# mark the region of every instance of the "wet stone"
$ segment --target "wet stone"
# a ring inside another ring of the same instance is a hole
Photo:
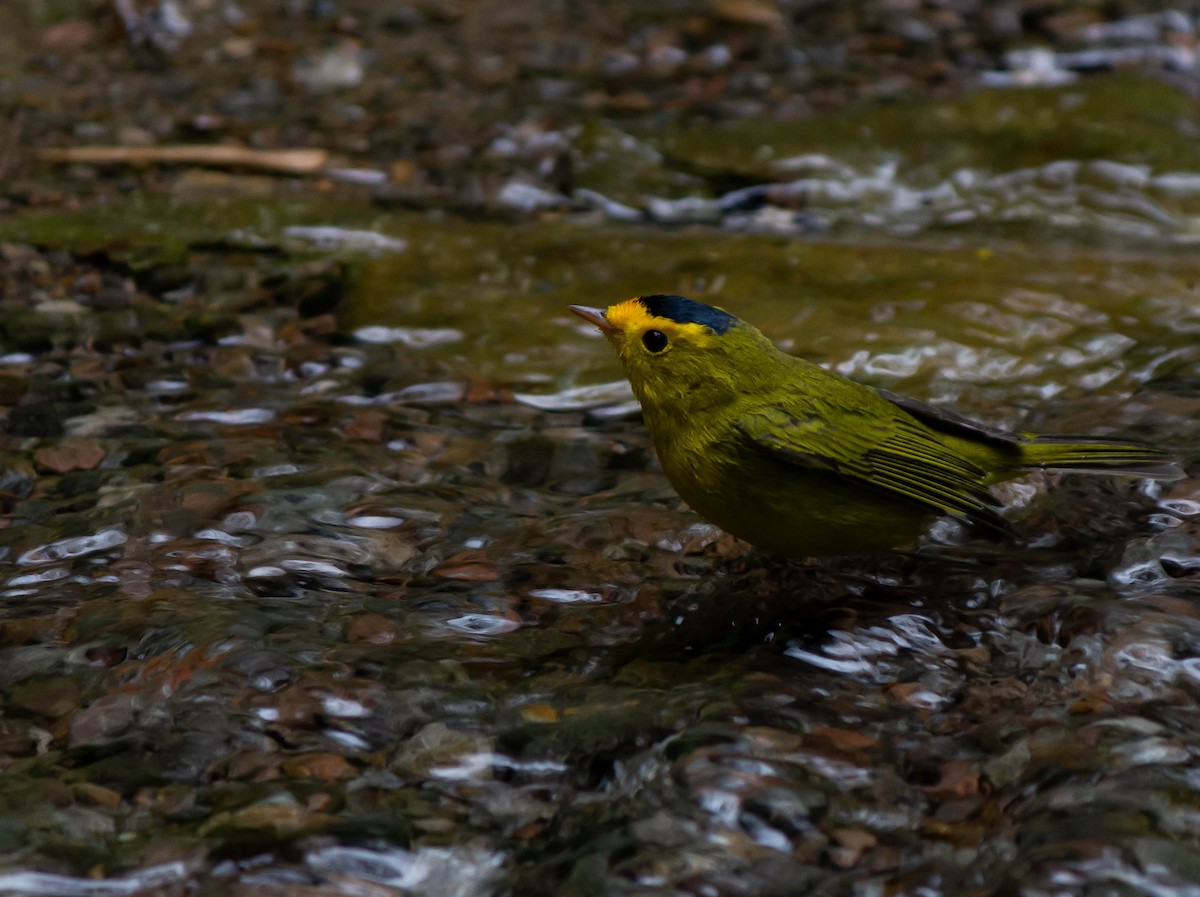
[[[35,715],[54,719],[65,716],[75,711],[79,705],[81,694],[80,686],[74,678],[58,677],[53,679],[29,681],[16,686],[7,694],[8,703],[13,707]]]
[[[425,726],[400,745],[392,765],[399,774],[420,778],[440,767],[450,769],[469,758],[490,753],[491,747],[490,739],[467,732],[455,730],[440,722],[434,722]]]
[[[42,467],[53,472],[62,473],[73,470],[89,470],[95,467],[105,458],[107,451],[101,444],[93,441],[80,441],[61,444],[57,446],[39,449],[35,454],[35,461]]]
[[[330,782],[350,778],[355,775],[355,768],[341,755],[316,753],[316,754],[297,755],[284,760],[281,766],[281,771],[288,776],[298,778],[313,778]]]
[[[399,632],[397,625],[384,616],[376,614],[364,614],[356,617],[348,624],[346,632],[346,639],[353,642],[368,642],[379,645],[387,644],[395,640]]]
[[[101,698],[90,704],[74,717],[71,727],[71,744],[80,745],[104,742],[127,732],[134,722],[137,714],[138,701],[135,695],[126,693]]]

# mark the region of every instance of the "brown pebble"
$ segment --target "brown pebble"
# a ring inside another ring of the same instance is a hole
[[[35,464],[44,470],[56,473],[64,473],[74,470],[91,470],[98,466],[104,459],[107,454],[106,449],[98,442],[90,440],[69,440],[55,446],[49,446],[38,449],[34,455]]]
[[[878,739],[860,732],[847,729],[831,727],[817,727],[805,734],[804,741],[807,746],[814,748],[834,751],[838,753],[853,753],[870,750],[878,745]]]
[[[559,719],[558,711],[552,706],[545,704],[532,704],[521,708],[520,713],[521,718],[526,722],[547,723],[557,722]]]
[[[117,791],[92,782],[77,782],[71,785],[71,791],[74,798],[81,804],[100,807],[111,808],[119,806],[122,800],[121,794]]]
[[[326,781],[337,781],[352,777],[355,773],[354,767],[341,755],[321,752],[301,755],[289,759],[283,762],[282,769],[288,776],[314,778]]]
[[[68,20],[47,27],[38,36],[38,45],[42,51],[54,53],[68,53],[80,51],[88,47],[95,41],[96,29],[91,23],[81,20]]]
[[[838,829],[833,832],[832,836],[836,844],[828,846],[827,852],[830,862],[839,868],[848,869],[858,864],[866,850],[876,845],[877,839],[873,834],[861,829]]]
[[[346,631],[346,639],[350,642],[368,642],[374,644],[387,644],[395,640],[399,632],[398,628],[394,622],[380,614],[366,613],[355,617],[348,625]]]
[[[348,439],[359,440],[371,442],[381,442],[384,435],[384,427],[388,417],[381,409],[358,409],[352,420],[340,428],[341,433]]]
[[[493,565],[475,562],[476,563],[450,564],[445,564],[433,570],[433,575],[439,578],[462,581],[477,582],[492,582],[501,580],[503,576],[499,569]]]

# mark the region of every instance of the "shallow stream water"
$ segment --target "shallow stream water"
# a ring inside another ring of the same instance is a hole
[[[9,248],[9,278],[70,285],[71,297],[29,299],[33,312],[57,321],[55,335],[3,356],[9,418],[3,641],[6,892],[92,894],[242,887],[257,893],[370,892],[371,884],[418,894],[877,891],[1063,893],[1088,880],[1110,891],[1195,888],[1196,695],[1200,685],[1198,498],[1194,480],[1165,485],[1075,476],[1041,478],[1006,493],[1029,545],[997,547],[943,523],[915,554],[805,566],[771,561],[693,517],[669,491],[621,383],[579,394],[618,375],[606,346],[563,313],[566,301],[620,297],[632,288],[585,281],[545,288],[468,281],[425,300],[404,266],[472,229],[413,229],[400,256],[358,260],[355,273],[319,259],[270,281],[258,264],[197,254],[186,266],[204,286],[183,295],[58,254]],[[652,282],[695,295],[753,253],[762,282],[723,300],[783,342],[844,372],[956,406],[996,424],[1149,438],[1187,454],[1197,435],[1195,269],[1180,261],[1023,251],[793,243],[777,237],[577,232],[556,224],[520,234],[628,260],[639,252],[688,270]],[[193,324],[177,338],[153,333],[156,314]],[[774,266],[831,287],[784,287]],[[321,291],[340,294],[339,316],[319,309]],[[216,281],[227,282],[228,312],[213,312]]]

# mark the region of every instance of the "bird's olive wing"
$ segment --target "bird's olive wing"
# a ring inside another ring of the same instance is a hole
[[[789,464],[843,477],[896,497],[906,498],[933,511],[955,515],[1005,533],[1012,532],[1008,524],[995,510],[999,502],[984,486],[987,472],[946,445],[919,422],[903,414],[875,416],[864,414],[847,415],[843,420],[817,415],[799,418],[778,407],[755,412],[742,418],[735,426],[745,440],[756,449]]]

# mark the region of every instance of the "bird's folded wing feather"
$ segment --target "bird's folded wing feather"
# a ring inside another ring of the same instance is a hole
[[[992,427],[961,415],[948,409],[931,405],[910,397],[877,387],[876,391],[879,395],[933,429],[958,437],[987,443],[996,448],[1013,449],[1027,440],[1022,436]]]
[[[753,447],[787,463],[844,477],[893,496],[906,498],[935,511],[960,516],[1007,533],[1011,528],[995,510],[998,502],[983,485],[987,471],[955,452],[916,421],[901,413],[878,421],[869,415],[855,416],[844,422],[822,415],[799,417],[779,407],[755,411],[738,421],[736,428]]]

